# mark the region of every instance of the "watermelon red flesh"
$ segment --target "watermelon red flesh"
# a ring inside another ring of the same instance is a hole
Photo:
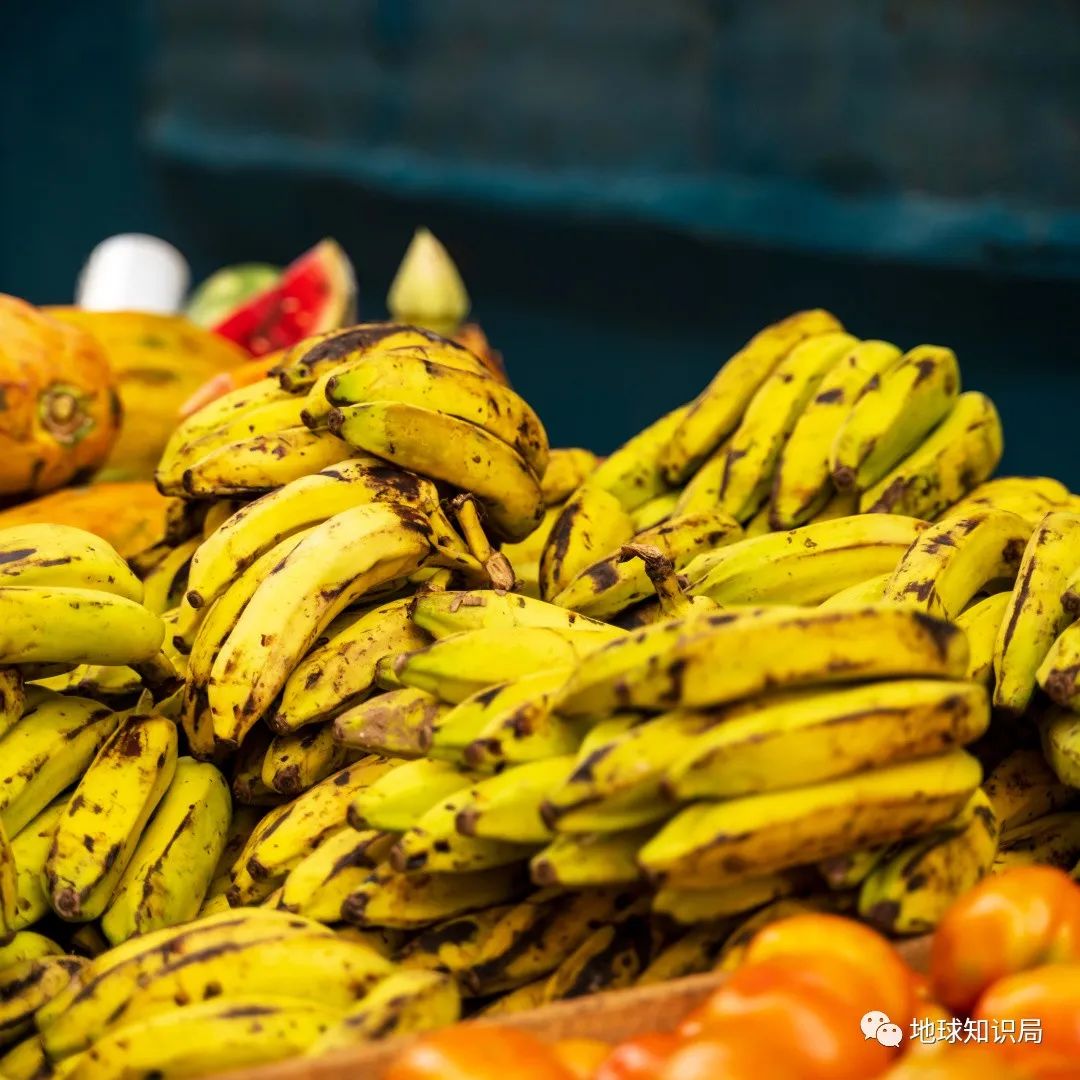
[[[355,281],[351,264],[344,252],[336,242],[327,238],[289,265],[277,283],[258,294],[233,311],[212,330],[244,347],[252,356],[260,356],[292,345],[310,335],[338,328],[353,320],[355,311]]]

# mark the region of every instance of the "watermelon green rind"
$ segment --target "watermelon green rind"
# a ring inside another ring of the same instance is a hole
[[[185,313],[191,321],[205,328],[210,328],[224,320],[242,305],[256,295],[265,291],[280,280],[282,272],[278,267],[263,263],[247,263],[222,268],[211,275],[199,285],[188,300]]]

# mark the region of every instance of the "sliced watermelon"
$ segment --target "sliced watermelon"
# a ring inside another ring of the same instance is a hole
[[[211,328],[235,312],[240,306],[279,282],[281,275],[280,268],[261,263],[247,263],[222,268],[211,275],[194,290],[185,308],[185,313],[190,320],[203,327]]]
[[[334,240],[325,239],[289,265],[275,284],[254,296],[211,329],[242,346],[253,356],[260,356],[292,345],[308,336],[347,325],[355,319],[356,286],[352,266],[344,252]]]

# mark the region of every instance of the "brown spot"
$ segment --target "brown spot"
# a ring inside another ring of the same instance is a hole
[[[830,404],[843,401],[844,394],[842,388],[838,387],[820,392],[815,398],[815,402],[821,404]]]

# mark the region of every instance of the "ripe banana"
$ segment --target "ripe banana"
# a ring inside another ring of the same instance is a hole
[[[543,472],[541,478],[541,488],[546,507],[554,507],[562,504],[583,484],[600,463],[600,459],[590,450],[576,447],[572,448],[551,448],[547,467]]]
[[[861,917],[890,935],[927,933],[933,930],[951,904],[990,871],[998,848],[999,826],[989,799],[982,791],[976,791],[962,812],[959,821],[941,833],[894,849],[872,870],[862,884],[857,908]]]
[[[410,619],[412,597],[375,607],[315,646],[290,674],[281,692],[281,699],[275,712],[267,717],[271,727],[279,733],[295,732],[307,725],[335,717],[344,710],[362,702],[373,688],[377,663],[384,657],[420,649],[430,643],[430,637]]]
[[[297,796],[360,755],[354,753],[334,739],[332,725],[324,724],[287,735],[279,735],[271,742],[263,763],[262,780],[267,787],[286,796]]]
[[[564,784],[574,767],[575,756],[565,755],[508,768],[496,775],[472,783],[459,797],[456,821],[457,830],[466,836],[524,844],[543,844],[552,840],[552,831],[541,816],[541,806],[548,793]]]
[[[808,874],[796,871],[753,876],[720,888],[695,888],[694,880],[663,886],[657,890],[652,903],[653,910],[683,925],[709,923],[739,915],[792,895],[807,886]]]
[[[160,618],[135,601],[95,589],[71,587],[1,586],[0,595],[0,664],[45,663],[122,665],[151,659],[159,652],[166,630]]]
[[[730,935],[734,927],[734,920],[722,919],[702,922],[689,928],[672,943],[661,950],[636,980],[635,986],[656,985],[687,976],[709,972],[715,967],[725,941]]]
[[[1,820],[0,822],[0,939],[4,939],[14,930],[18,909],[18,876],[15,855]]]
[[[495,929],[509,916],[540,903],[541,898],[548,898],[547,892],[536,892],[518,904],[496,905],[439,922],[412,935],[396,956],[397,962],[404,968],[452,974],[457,979],[477,962],[482,948]]]
[[[893,850],[893,844],[862,849],[850,852],[824,860],[817,864],[817,869],[829,889],[835,892],[840,892],[855,888],[861,884],[875,867]]]
[[[704,461],[695,473],[691,476],[678,494],[673,513],[679,515],[716,509],[719,505],[726,467],[728,442],[724,441]]]
[[[963,751],[955,750],[943,755],[873,769],[848,777],[786,791],[747,796],[716,803],[700,803],[683,809],[640,849],[639,864],[654,878],[707,882],[716,886],[736,882],[747,876],[772,873],[799,864],[826,859],[856,849],[903,839],[934,829],[956,815],[978,786],[982,774],[978,762]]]
[[[1016,828],[1066,807],[1076,798],[1076,790],[1058,780],[1043,754],[1037,749],[1020,748],[1008,755],[987,776],[983,788],[993,808],[1003,835],[1007,835]]]
[[[29,1036],[9,1049],[0,1058],[0,1074],[8,1080],[33,1080],[54,1075],[52,1064],[47,1059],[39,1036],[35,1033]]]
[[[1046,655],[1036,674],[1038,684],[1054,702],[1075,712],[1080,711],[1080,637],[1080,620],[1069,625],[1057,638]]]
[[[297,663],[339,613],[372,589],[417,569],[431,552],[430,526],[412,510],[398,506],[372,504],[354,507],[315,527],[259,586],[244,609],[214,662],[207,690],[216,741],[224,747],[235,747],[273,702]]]
[[[509,765],[528,763],[576,753],[592,723],[592,719],[568,718],[558,715],[553,709],[554,701],[565,680],[560,673],[558,687],[541,691],[530,701],[513,709],[508,716],[495,709],[486,710],[491,719],[465,748],[462,756],[467,764],[476,769],[497,772]],[[537,675],[519,680],[519,684],[542,685],[550,673],[542,672]]]
[[[333,726],[334,738],[345,746],[400,758],[420,758],[430,749],[433,728],[451,708],[426,691],[402,688],[382,693],[346,711],[336,718]]]
[[[746,521],[754,515],[771,490],[781,450],[800,416],[826,374],[856,343],[856,338],[841,331],[809,337],[793,348],[775,367],[756,390],[728,443],[720,506],[739,521]]]
[[[742,966],[747,948],[760,929],[767,925],[794,915],[817,911],[830,910],[834,906],[827,902],[830,898],[819,895],[797,899],[783,899],[770,904],[751,915],[739,924],[729,935],[720,951],[717,964],[713,970],[729,973]]]
[[[948,517],[922,531],[898,564],[885,590],[885,602],[912,607],[942,618],[955,619],[984,585],[1002,578],[1013,579],[1032,531],[1023,518],[1008,511],[989,510],[964,517]]]
[[[84,966],[85,961],[75,956],[47,956],[25,960],[0,972],[0,1046],[21,1039],[33,1029],[34,1013],[64,989]]]
[[[224,898],[231,884],[230,871],[254,830],[264,815],[264,809],[256,807],[243,805],[235,805],[233,810],[224,844],[207,891],[207,899],[203,907],[212,900],[219,897]]]
[[[906,676],[963,677],[968,661],[966,638],[955,627],[917,611],[883,606],[859,610],[783,609],[751,609],[700,616],[671,629],[663,624],[638,631],[591,654],[570,679],[556,706],[567,715],[600,715],[630,708],[665,709],[677,704],[689,707],[719,705],[771,689],[858,679]],[[733,655],[741,658],[738,666],[724,662]]]
[[[653,527],[662,523],[672,516],[681,494],[678,490],[658,495],[634,511],[631,515],[635,530],[639,532]]]
[[[830,452],[830,471],[838,489],[864,491],[872,487],[923,441],[924,437],[949,413],[959,393],[960,377],[955,354],[947,348],[930,345],[920,345],[906,353],[900,362],[867,388],[851,410],[836,435]]]
[[[331,430],[356,449],[377,455],[413,471],[453,485],[476,495],[485,507],[490,523],[502,539],[523,540],[540,522],[545,510],[537,476],[517,451],[479,426],[433,410],[396,402],[376,401],[335,409],[330,416]]]
[[[994,678],[994,657],[995,645],[1006,611],[1012,601],[1012,592],[1002,591],[973,602],[953,620],[965,633],[969,646],[968,679],[990,685]]]
[[[843,331],[840,322],[827,311],[816,309],[796,313],[760,331],[724,364],[708,385],[690,405],[662,449],[660,464],[664,479],[673,486],[683,483],[715,448],[737,427],[753,397],[778,364],[800,342],[809,337]]]
[[[57,824],[64,812],[66,804],[63,800],[57,800],[42,811],[10,841],[11,855],[16,870],[14,914],[6,923],[9,930],[24,931],[49,913],[50,906],[44,885],[44,869]]]
[[[232,769],[231,788],[235,801],[243,805],[252,807],[279,806],[285,801],[285,797],[267,787],[262,781],[262,767],[273,736],[265,725],[258,724],[248,734],[240,745],[233,761]]]
[[[783,533],[774,533],[745,540],[709,554],[690,564],[686,571],[693,596],[705,596],[723,605],[750,604],[819,604],[839,590],[894,569],[926,524],[916,519],[891,515],[859,515],[811,524]]]
[[[1046,815],[1028,823],[1014,828],[1002,836],[1001,849],[994,863],[994,872],[998,873],[1013,867],[1027,865],[1042,865],[1070,871],[1080,858],[1080,812],[1066,811]]]
[[[790,529],[807,522],[827,504],[834,491],[830,468],[830,452],[836,436],[859,395],[896,364],[902,353],[892,343],[870,340],[855,343],[826,374],[795,425],[781,453],[774,479],[769,508],[769,521],[774,530]]]
[[[633,884],[643,879],[638,860],[639,849],[657,832],[654,824],[618,832],[597,832],[578,834],[560,834],[546,847],[534,856],[530,864],[532,879],[537,885],[582,888]]]
[[[0,972],[23,962],[55,956],[64,955],[64,950],[55,942],[42,934],[27,930],[20,930],[8,937],[0,947]]]
[[[629,558],[619,549],[587,567],[551,600],[554,604],[598,618],[610,617],[642,600],[652,598],[654,592],[645,563],[638,558]],[[632,544],[654,547],[670,560],[676,570],[682,570],[699,554],[723,548],[741,539],[742,530],[735,520],[722,511],[709,511],[685,516],[673,517],[659,525],[635,534]]]
[[[378,829],[404,833],[425,813],[446,798],[468,787],[481,776],[450,762],[422,758],[399,764],[357,793],[348,811],[348,820],[354,829]]]
[[[483,1018],[502,1017],[538,1008],[546,1002],[547,977],[543,977],[523,985],[499,997],[481,1009],[477,1015]]]
[[[231,806],[228,786],[216,766],[184,757],[177,761],[173,779],[141,837],[133,855],[119,881],[101,921],[101,929],[113,946],[135,935],[193,920],[203,901],[225,843],[229,825]]]
[[[26,694],[22,675],[18,669],[0,667],[0,739],[20,720],[26,706]]]
[[[687,414],[689,406],[683,405],[665,414],[632,437],[601,462],[587,480],[613,495],[627,513],[632,512],[672,487],[664,478],[661,466],[661,458],[666,447]]]
[[[862,607],[880,602],[883,598],[885,586],[892,575],[891,571],[877,575],[849,586],[833,594],[818,605],[825,610],[834,610],[839,608]]]
[[[24,716],[0,742],[0,820],[10,836],[15,836],[62,792],[81,777],[101,745],[116,728],[121,716],[93,700],[42,691],[35,693]]]
[[[685,739],[675,747],[664,774],[666,791],[677,801],[734,798],[825,781],[911,759],[944,753],[974,741],[987,729],[991,717],[987,690],[981,685],[962,681],[906,679],[876,682],[833,690],[800,691],[763,699],[757,707],[729,717],[727,713],[711,717],[712,725],[694,740]]]
[[[996,509],[1009,510],[1027,519],[1033,529],[1047,512],[1056,509],[1075,509],[1068,489],[1058,481],[1047,477],[1026,477],[1006,476],[983,482],[947,510],[948,516],[966,516],[975,510]]]
[[[177,758],[177,732],[173,722],[157,715],[133,715],[125,719],[99,750],[81,779],[56,827],[44,871],[50,905],[63,918],[73,921],[93,920],[103,913],[149,819],[173,779]]]
[[[616,497],[592,480],[580,487],[563,506],[552,526],[539,560],[540,588],[542,597],[551,598],[561,591],[585,568],[631,539],[635,531],[632,519]]]
[[[186,572],[191,558],[201,542],[199,537],[193,537],[174,548],[143,579],[144,590],[143,603],[147,609],[162,616],[176,605],[183,590],[179,583],[186,579]]]
[[[20,525],[0,530],[0,586],[9,585],[90,589],[112,594],[137,603],[143,601],[143,587],[126,563],[107,542],[94,534],[72,526],[51,523]]]

